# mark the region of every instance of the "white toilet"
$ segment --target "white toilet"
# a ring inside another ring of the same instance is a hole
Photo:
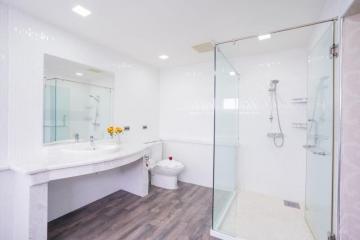
[[[180,162],[172,159],[172,157],[167,158],[169,159],[165,159],[157,162],[153,168],[151,170],[151,181],[152,185],[163,188],[168,189],[177,189],[178,187],[177,183],[178,177],[178,176],[183,170],[184,169],[184,165]]]

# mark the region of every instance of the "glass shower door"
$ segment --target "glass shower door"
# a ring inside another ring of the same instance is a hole
[[[333,22],[327,24],[326,30],[314,46],[311,51],[308,58],[308,104],[307,113],[308,117],[307,138],[307,152],[306,191],[305,214],[307,222],[316,240],[322,240],[327,239],[328,232],[332,232],[332,209],[333,157],[333,74],[333,59],[329,51],[334,41],[334,37]]]
[[[213,216],[213,230],[235,236],[236,234],[236,215],[232,218],[228,215],[230,208],[233,208],[237,201],[233,201],[236,195],[237,169],[238,139],[238,126],[239,122],[238,115],[238,75],[236,71],[222,53],[220,47],[216,48],[216,68],[215,91],[215,113],[214,122],[215,129],[214,136],[214,163]]]

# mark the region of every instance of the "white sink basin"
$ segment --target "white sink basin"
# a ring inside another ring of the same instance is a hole
[[[92,148],[89,143],[76,143],[78,144],[73,144],[65,147],[61,149],[62,151],[67,153],[84,154],[99,154],[114,153],[118,151],[120,151],[120,146],[116,144],[101,143],[97,144],[95,142],[95,148]]]

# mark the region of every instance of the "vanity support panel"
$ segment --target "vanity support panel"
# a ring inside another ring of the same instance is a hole
[[[19,240],[47,240],[47,230],[48,188],[48,184],[44,183],[36,185],[32,185],[32,181],[31,176],[19,173],[16,173],[15,179],[14,224],[13,223],[14,229],[13,228],[14,239]]]
[[[143,158],[140,159],[140,160],[124,166],[120,168],[121,174],[122,190],[126,191],[139,196],[143,197],[147,195],[148,195],[149,182],[149,178],[148,171],[143,160]]]

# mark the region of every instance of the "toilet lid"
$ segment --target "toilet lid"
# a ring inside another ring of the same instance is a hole
[[[165,159],[166,160],[162,160],[157,163],[158,166],[163,167],[175,169],[173,168],[179,168],[183,167],[183,164],[180,162],[175,160],[171,160]]]

